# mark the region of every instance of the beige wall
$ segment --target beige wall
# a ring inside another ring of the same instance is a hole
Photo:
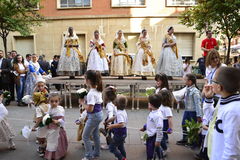
[[[101,33],[102,39],[104,40],[107,47],[107,53],[112,52],[112,43],[116,32],[120,29],[127,33],[140,33],[143,28],[147,29],[151,39],[153,52],[156,58],[158,58],[160,54],[161,48],[162,40],[167,31],[168,26],[174,26],[176,33],[194,33],[195,35],[194,39],[193,56],[195,60],[201,56],[201,51],[200,47],[202,38],[198,38],[198,34],[193,30],[182,25],[178,24],[178,18],[154,18],[156,17],[148,18],[99,18],[95,17],[97,18],[84,19],[54,20],[42,23],[42,26],[35,28],[34,37],[34,51],[38,54],[46,54],[47,59],[51,59],[55,54],[60,54],[61,47],[63,34],[67,31],[68,26],[72,26],[75,30],[77,34],[85,34],[85,43],[86,53],[90,52],[89,51],[88,43],[93,36],[93,32],[95,29],[99,29]],[[13,33],[9,35],[8,42],[8,50],[15,49],[16,43],[12,37],[19,34]],[[4,47],[0,42],[0,50]],[[131,48],[135,48],[132,45]],[[79,45],[84,45],[83,43]]]

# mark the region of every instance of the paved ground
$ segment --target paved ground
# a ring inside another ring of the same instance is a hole
[[[17,150],[13,151],[7,150],[7,145],[3,144],[0,144],[0,160],[40,160],[36,151],[37,147],[35,143],[35,133],[32,133],[30,138],[28,141],[20,135],[20,131],[24,125],[28,125],[33,126],[32,119],[34,110],[26,107],[17,107],[12,105],[7,107],[9,113],[8,120],[10,124],[14,129],[16,133],[16,137],[15,139]],[[126,140],[126,148],[128,160],[146,160],[145,146],[141,140],[142,133],[137,130],[139,128],[145,123],[148,114],[147,110],[142,109],[142,110],[135,111],[127,110],[129,119],[128,128],[128,136]],[[65,159],[68,160],[79,160],[83,157],[84,149],[81,143],[76,141],[77,126],[73,123],[78,117],[78,111],[77,107],[72,109],[66,109],[66,129],[69,142],[69,146],[68,153]],[[174,131],[178,132],[171,135],[170,136],[169,150],[167,160],[194,160],[193,156],[195,152],[188,148],[180,146],[175,145],[175,142],[181,138],[181,134],[178,133],[181,131],[180,125],[181,121],[182,112],[178,113],[174,112]],[[114,160],[114,156],[108,151],[104,150],[101,154],[101,160]],[[105,143],[104,137],[101,137],[101,143]]]

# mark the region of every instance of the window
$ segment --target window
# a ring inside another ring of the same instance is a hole
[[[132,7],[137,6],[145,6],[145,0],[112,0],[112,7],[127,7],[131,6],[129,7],[134,6]]]
[[[197,0],[166,0],[166,6],[190,6],[197,5]]]
[[[83,7],[91,7],[91,0],[60,0],[60,4],[59,7],[62,8],[68,8]]]
[[[195,43],[194,45],[195,34],[193,33],[175,33],[174,35],[176,36],[177,40],[177,46],[183,58],[187,57],[192,58],[193,58],[194,47]]]

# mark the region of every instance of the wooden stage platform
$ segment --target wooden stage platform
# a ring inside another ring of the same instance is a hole
[[[147,80],[142,80],[141,77],[132,77],[134,76],[128,77],[124,77],[124,79],[119,79],[116,77],[103,76],[103,82],[104,86],[109,85],[117,86],[116,87],[119,91],[129,92],[129,95],[132,100],[132,110],[137,109],[138,111],[139,107],[139,99],[143,97],[140,93],[145,91],[145,88],[155,86],[155,82],[154,77],[147,77]],[[74,78],[76,79],[69,79],[69,77],[61,76],[60,77],[56,77],[49,80],[47,80],[47,84],[50,85],[50,89],[53,84],[61,84],[62,88],[60,89],[61,93],[64,97],[65,104],[65,108],[70,107],[68,108],[72,108],[72,94],[76,93],[77,90],[83,87],[85,87],[84,82],[84,77],[82,76],[78,76]],[[170,88],[172,91],[182,89],[185,85],[185,84],[182,78],[177,77],[175,78],[174,76],[173,80],[169,80],[169,84]],[[202,79],[198,79],[197,82],[199,88],[201,89],[203,86],[205,81]],[[67,98],[69,102],[69,107],[67,103],[67,102]],[[135,99],[136,101],[136,107],[135,104]]]

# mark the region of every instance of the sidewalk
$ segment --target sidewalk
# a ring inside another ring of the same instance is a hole
[[[20,131],[24,125],[33,125],[32,121],[34,112],[34,110],[26,107],[7,106],[9,112],[8,121],[13,128],[16,134],[16,138],[15,139],[17,150],[13,151],[10,151],[5,148],[8,147],[4,144],[0,144],[0,160],[41,160],[36,152],[37,146],[35,143],[35,133],[32,133],[29,142],[20,135]],[[148,114],[148,110],[140,110],[136,111],[127,110],[128,114],[128,136],[126,140],[126,148],[127,156],[128,160],[146,160],[145,146],[141,140],[142,133],[137,129],[141,128],[144,123],[146,123],[146,119]],[[73,123],[78,117],[78,109],[75,108],[71,109],[66,109],[65,117],[66,121],[66,128],[69,144],[68,153],[65,159],[68,160],[80,160],[84,155],[84,148],[81,142],[76,142],[77,126]],[[174,131],[178,133],[170,134],[169,150],[167,160],[193,160],[194,153],[195,152],[185,147],[175,145],[177,140],[181,139],[181,130],[180,123],[181,125],[182,112],[178,113],[175,111],[173,111],[174,117]],[[114,160],[114,157],[109,151],[103,150],[101,154],[101,160]],[[103,136],[101,136],[101,143],[105,143],[105,140]]]

